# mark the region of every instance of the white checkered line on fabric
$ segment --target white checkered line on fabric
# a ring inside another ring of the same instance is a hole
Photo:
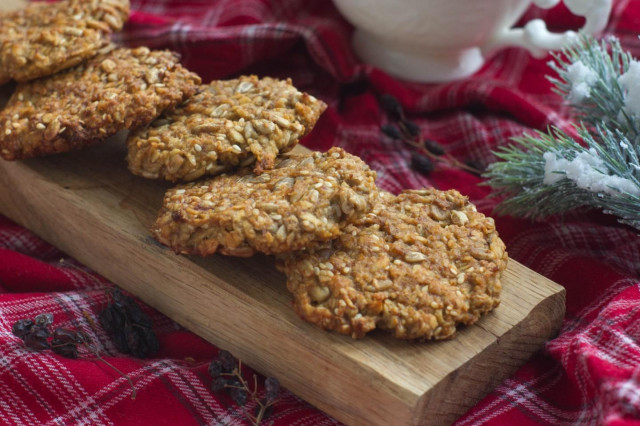
[[[165,365],[172,367],[164,375],[186,401],[190,404],[190,409],[196,412],[198,416],[208,424],[212,424],[219,422],[229,425],[242,423],[237,419],[233,419],[227,411],[213,397],[210,390],[206,389],[202,384],[197,376],[182,366],[178,365],[173,362],[165,362]]]
[[[310,411],[310,407],[308,403],[295,395],[283,389],[278,397],[278,407],[268,419],[277,424],[285,424],[288,426],[304,426],[308,425],[319,426],[328,426],[341,425],[343,424],[319,411]],[[287,423],[277,423],[280,421],[287,421]]]
[[[66,409],[71,408],[71,401],[85,399],[91,412],[89,417],[97,421],[103,421],[107,419],[97,401],[91,397],[67,368],[58,358],[50,353],[42,353],[32,352],[27,349],[21,349],[29,354],[23,358],[26,366],[30,367],[39,379],[42,384],[41,388],[55,390],[55,392],[51,392]]]
[[[23,402],[23,401],[16,397],[15,390],[6,385],[4,381],[0,379],[0,392],[3,396],[0,400],[0,417],[6,421],[12,421],[13,424],[20,425],[35,425],[34,416],[33,414]]]
[[[547,348],[552,351],[558,348],[562,350],[568,345],[582,344],[581,349],[577,349],[571,356],[582,357],[598,357],[618,367],[633,368],[640,363],[640,348],[634,339],[638,337],[623,333],[617,329],[622,321],[631,317],[637,317],[640,312],[640,307],[635,301],[622,301],[610,304],[601,312],[598,318],[578,333],[567,333],[561,336],[557,341],[552,341]],[[609,310],[616,311],[620,309],[625,309],[624,313],[619,315],[607,315]],[[567,359],[564,363],[567,369],[572,363]],[[625,328],[625,332],[630,331]],[[627,352],[621,354],[623,350]]]
[[[10,351],[2,351],[1,356],[4,371],[0,371],[0,377],[8,374],[24,393],[30,395],[29,401],[36,402],[45,412],[54,413],[53,409],[49,402],[53,397],[64,406],[68,408],[75,399],[85,398],[93,411],[91,417],[97,421],[104,421],[108,419],[103,416],[102,410],[90,396],[79,386],[76,379],[71,372],[50,353],[36,353],[24,347],[22,342],[5,345]],[[37,418],[36,413],[29,409],[26,401],[20,400],[17,390],[14,385],[11,392],[6,395],[11,398],[27,413],[29,418]],[[48,389],[47,394],[42,396],[37,393],[37,388]],[[35,383],[40,383],[40,386],[31,386]],[[1,379],[0,384],[5,382]]]
[[[409,151],[403,142],[385,137],[380,130],[369,126],[358,128],[343,126],[336,130],[338,136],[334,145],[342,148],[360,157],[371,167],[378,172],[377,185],[383,189],[395,193],[407,188],[418,188],[428,186],[432,186],[428,180],[422,176],[411,171],[409,166],[411,162]],[[368,141],[378,138],[380,145],[372,146]]]
[[[540,406],[551,407],[539,397],[540,393],[553,387],[557,382],[558,378],[562,372],[560,365],[556,364],[553,369],[526,382],[518,382],[512,379],[508,379],[493,392],[497,397],[489,404],[478,410],[474,410],[469,416],[455,423],[456,426],[479,425],[488,423],[513,409],[516,404],[529,411],[529,406],[542,407]],[[554,416],[546,415],[546,421],[552,424],[561,421],[575,421],[577,415],[571,411],[559,410],[554,407],[553,412]]]
[[[9,332],[15,322],[21,319],[32,318],[41,313],[52,313],[54,317],[58,314],[65,314],[63,307],[55,300],[57,293],[52,293],[44,295],[37,294],[26,296],[18,300],[10,300],[0,302],[0,328]]]
[[[33,254],[41,256],[42,254],[39,249],[39,239],[25,229],[17,231],[0,231],[0,246],[6,249],[29,255]]]
[[[634,372],[634,376],[618,385],[612,389],[617,399],[623,402],[621,409],[623,410],[623,414],[629,414],[635,416],[640,416],[640,381],[638,380],[640,377],[640,367],[637,367]]]
[[[576,217],[575,222],[568,222],[549,225],[557,238],[550,238],[550,241],[561,240],[563,248],[569,248],[573,250],[581,250],[587,255],[597,259],[602,262],[619,268],[629,275],[637,274],[640,263],[640,251],[636,249],[633,242],[628,241],[628,230],[615,226],[606,227],[602,226],[597,227],[589,226],[586,218],[581,219],[579,213],[571,216]]]
[[[588,393],[586,376],[589,372],[583,371],[582,375],[576,370],[582,393],[584,408],[575,412],[558,409],[546,403],[539,395],[546,390],[552,387],[552,379],[560,374],[561,370],[559,366],[552,371],[535,378],[528,382],[520,383],[512,379],[508,379],[494,391],[499,397],[488,405],[475,412],[469,417],[458,423],[458,425],[484,424],[513,409],[513,404],[519,405],[523,409],[530,411],[540,418],[553,424],[558,422],[567,421],[594,422],[598,417],[598,411],[595,403],[590,401],[585,397]],[[585,318],[597,311],[603,312],[619,294],[629,288],[630,280],[621,280],[613,286],[606,296],[583,310],[577,318],[564,326],[558,338],[551,341],[547,346],[547,350],[551,350],[555,347],[564,352],[562,364],[566,367],[572,364],[566,357],[574,352],[566,347],[571,344],[572,334],[567,331],[573,326],[576,333],[583,327],[588,328],[582,324],[589,323]],[[636,362],[628,366],[633,367],[638,364]],[[617,308],[627,308],[628,306],[618,306]],[[553,413],[554,417],[548,415]],[[542,411],[539,407],[543,407]]]
[[[583,309],[575,318],[565,322],[558,337],[547,344],[547,350],[553,350],[555,345],[560,349],[562,344],[566,344],[565,339],[571,339],[573,334],[578,333],[585,327],[585,323],[592,321],[588,318],[597,316],[616,298],[623,292],[635,285],[639,285],[637,280],[626,278],[617,281],[609,287],[607,293],[603,294],[601,298],[596,299],[593,303]]]
[[[89,417],[90,415],[90,403],[92,400],[99,401],[100,408],[104,411],[107,412],[123,400],[131,397],[131,391],[127,379],[113,372],[114,380],[105,385],[96,392],[90,397],[78,399],[73,401],[72,408],[62,415],[55,419],[56,422],[67,422]],[[173,367],[167,366],[165,360],[161,360],[151,362],[127,373],[133,382],[137,393],[140,393],[149,384],[170,372]],[[106,358],[108,362],[118,366],[118,358]]]

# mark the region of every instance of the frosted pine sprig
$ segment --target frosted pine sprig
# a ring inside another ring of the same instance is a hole
[[[630,137],[640,136],[640,63],[622,49],[618,40],[612,37],[599,42],[591,38],[582,37],[574,44],[567,48],[560,54],[554,54],[555,61],[550,61],[549,66],[558,73],[559,78],[548,78],[555,86],[555,92],[563,96],[569,103],[579,118],[592,127],[599,125],[604,121],[611,130],[618,130]]]
[[[612,39],[600,42],[583,37],[577,44],[565,50],[551,66],[560,77],[552,80],[558,93],[564,96],[583,123],[577,129],[583,145],[556,128],[513,139],[513,144],[499,149],[495,154],[501,160],[490,165],[485,176],[497,195],[503,196],[504,200],[497,206],[497,212],[532,218],[540,218],[578,208],[596,208],[617,216],[621,222],[640,229],[640,63],[622,50],[617,40]]]
[[[624,135],[601,128],[596,128],[601,144],[584,128],[580,128],[579,133],[588,146],[583,146],[559,130],[547,133],[540,132],[514,139],[514,144],[500,149],[495,153],[502,161],[491,164],[485,176],[489,178],[488,182],[496,191],[496,195],[506,196],[497,207],[497,212],[532,218],[540,218],[580,207],[598,208],[610,214],[617,215],[620,221],[640,230],[640,149],[628,141]]]

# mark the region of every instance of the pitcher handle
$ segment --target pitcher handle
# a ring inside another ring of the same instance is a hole
[[[521,47],[527,49],[535,58],[542,58],[551,50],[560,50],[576,37],[576,31],[567,31],[563,33],[555,33],[549,32],[544,21],[540,19],[534,19],[526,24],[523,28],[516,28],[506,29],[494,36],[482,49],[483,55],[488,55],[498,49],[508,47]],[[563,0],[566,6],[574,15],[586,17],[586,21],[580,32],[589,35],[597,34],[604,30],[608,21],[612,6],[612,0]],[[550,8],[557,5],[561,0],[533,0],[535,4],[542,8]]]

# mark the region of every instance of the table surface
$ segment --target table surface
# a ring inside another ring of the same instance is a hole
[[[455,188],[470,196],[483,212],[490,212],[495,203],[477,177],[441,165],[427,177],[410,167],[410,149],[380,134],[380,125],[389,123],[376,98],[386,92],[400,99],[410,119],[416,122],[425,136],[441,142],[456,158],[487,164],[494,160],[491,151],[527,131],[544,130],[551,124],[569,130],[572,121],[547,80],[549,57],[537,60],[518,48],[500,51],[473,78],[447,85],[418,85],[400,81],[359,63],[349,48],[350,27],[327,1],[302,0],[278,1],[190,2],[187,9],[180,0],[137,0],[131,21],[116,38],[117,42],[178,50],[186,66],[202,75],[205,81],[245,73],[283,77],[291,76],[295,84],[327,102],[330,107],[304,144],[320,151],[337,144],[362,157],[379,172],[381,186],[392,191],[430,185],[443,189]],[[100,327],[90,325],[106,301],[102,287],[110,283],[15,224],[0,216],[0,363],[10,368],[0,368],[0,418],[15,418],[17,423],[58,420],[71,423],[92,418],[96,423],[147,424],[152,420],[159,424],[238,424],[243,414],[228,398],[211,396],[206,364],[218,350],[149,307],[143,307],[153,318],[164,349],[155,360],[138,361],[118,353]],[[621,422],[640,417],[640,307],[639,271],[640,243],[637,232],[598,212],[577,211],[562,217],[535,222],[500,216],[495,221],[511,257],[567,288],[567,314],[560,334],[518,371],[458,420],[460,424],[548,424]],[[24,350],[10,332],[12,322],[45,311],[55,312],[56,324],[84,328],[103,346],[107,359],[129,374],[139,387],[138,399],[130,401],[127,381],[89,360],[64,360],[49,354],[34,354]],[[640,1],[616,0],[606,34],[616,35],[636,57],[640,56]],[[285,391],[272,417],[276,424],[335,424],[333,420]],[[548,11],[532,9],[524,20],[540,16],[559,29],[580,24],[561,6]],[[2,0],[0,7],[12,6],[17,0]]]

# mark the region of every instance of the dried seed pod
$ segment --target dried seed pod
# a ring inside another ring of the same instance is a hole
[[[54,337],[54,338],[51,342],[51,348],[53,352],[58,354],[67,358],[76,359],[78,356],[78,347],[76,343],[72,342],[66,341],[71,336],[64,334],[61,336],[63,340]]]
[[[218,353],[218,358],[221,363],[224,373],[230,373],[236,368],[238,364],[238,360],[228,351],[224,350],[220,350],[219,355]]]
[[[406,119],[401,121],[404,130],[406,131],[407,135],[411,138],[416,138],[421,134],[421,130],[420,127],[414,122]]]
[[[442,145],[435,141],[431,140],[424,140],[424,145],[427,150],[434,155],[439,156],[446,154],[446,150]]]
[[[35,322],[36,326],[42,327],[46,327],[53,323],[53,314],[49,313],[42,313],[44,314],[40,314],[35,317]]]
[[[402,133],[401,132],[395,125],[389,124],[385,124],[381,126],[381,131],[385,134],[393,139],[402,139],[403,137]]]
[[[99,314],[99,319],[101,324],[106,330],[110,332],[114,343],[118,350],[123,353],[127,353],[140,358],[145,358],[152,355],[159,350],[159,343],[157,337],[152,329],[152,321],[142,310],[133,298],[124,294],[118,289],[114,289],[111,294],[112,300],[110,304]]]
[[[380,96],[379,100],[381,108],[393,119],[399,120],[403,117],[404,113],[401,105],[399,101],[392,95],[388,94],[384,94]]]
[[[280,383],[277,378],[272,377],[268,377],[265,381],[265,394],[268,402],[272,402],[276,400],[278,396],[280,389]]]
[[[34,325],[34,321],[30,319],[22,319],[14,323],[12,327],[12,332],[16,337],[22,338],[26,335],[32,331]]]
[[[214,392],[218,392],[222,390],[226,387],[227,383],[227,379],[226,378],[222,376],[217,376],[212,382],[211,386],[211,390]]]
[[[271,402],[266,399],[268,398],[264,398],[260,399],[260,404],[262,404],[262,407],[259,405],[256,406],[254,416],[259,416],[261,411],[262,411],[262,415],[261,420],[264,420],[271,416],[273,412],[273,406]]]
[[[156,335],[151,328],[143,328],[141,334],[145,344],[146,351],[142,357],[148,357],[158,352],[159,348],[159,341]]]
[[[106,331],[114,332],[122,328],[124,324],[124,316],[112,305],[108,305],[99,315],[99,319],[100,323]]]
[[[435,166],[431,160],[427,157],[416,152],[412,152],[411,157],[411,167],[415,170],[425,175],[428,175],[434,170]]]
[[[248,394],[246,390],[242,387],[239,381],[233,381],[228,384],[227,390],[230,397],[240,406],[244,406],[248,399]]]
[[[218,377],[223,373],[223,369],[222,364],[220,360],[213,360],[210,364],[208,370],[209,375],[214,379]]]
[[[480,175],[485,172],[485,167],[480,163],[476,161],[472,160],[465,162],[465,164],[471,168],[478,172],[471,172],[479,176]]]
[[[68,344],[72,343],[75,344],[79,344],[83,342],[81,335],[77,331],[69,329],[59,327],[54,330],[53,339],[60,342],[64,344]]]
[[[139,335],[131,324],[126,324],[123,331],[128,349],[129,349],[130,353],[133,353],[138,351],[140,347],[140,337]]]
[[[50,346],[48,340],[47,340],[51,333],[45,328],[35,327],[32,331],[24,336],[24,343],[28,348],[37,351],[47,350]]]
[[[113,342],[119,352],[127,354],[128,353],[130,353],[129,346],[128,348],[126,337],[123,331],[124,330],[118,330],[114,332],[113,331],[112,338]]]

